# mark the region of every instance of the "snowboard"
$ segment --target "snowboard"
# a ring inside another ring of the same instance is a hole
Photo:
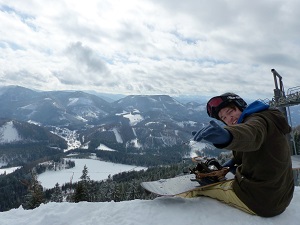
[[[142,182],[141,185],[143,188],[149,192],[153,193],[160,196],[174,196],[191,191],[195,189],[197,189],[211,186],[220,183],[230,180],[234,178],[233,174],[229,172],[223,181],[213,183],[205,185],[200,185],[197,181],[193,181],[195,178],[195,174],[191,174],[178,176],[173,178],[166,179],[162,179],[155,181],[146,182]]]
[[[195,174],[182,175],[172,178],[166,179],[162,179],[155,181],[146,182],[142,182],[141,185],[145,190],[151,193],[155,194],[159,196],[174,196],[189,197],[193,197],[193,193],[198,191],[204,188],[225,182],[234,179],[234,174],[228,172],[223,180],[218,182],[213,183],[204,185],[200,185],[195,179]],[[300,156],[296,156],[292,156],[292,166],[294,171],[300,171]],[[197,162],[197,158],[194,158],[193,162]]]

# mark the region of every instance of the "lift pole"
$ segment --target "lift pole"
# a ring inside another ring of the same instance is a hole
[[[274,93],[274,98],[269,102],[269,106],[278,108],[285,116],[287,120],[288,121],[289,121],[291,126],[292,126],[292,122],[289,109],[289,106],[296,105],[300,104],[300,92],[299,90],[298,92],[296,88],[290,89],[288,90],[293,90],[294,92],[291,91],[287,96],[285,93],[282,78],[282,76],[274,69],[270,69],[273,74],[275,86]],[[293,134],[288,134],[287,136],[290,146],[292,156],[293,155],[297,155],[296,147]],[[287,108],[289,112],[289,118],[287,112]],[[300,90],[300,86],[299,89]]]
[[[275,69],[271,69],[271,71],[273,74],[275,86],[274,93],[274,100],[278,108],[285,116],[287,120],[288,120],[286,107],[279,103],[281,99],[286,99],[285,92],[284,93],[284,88],[282,80],[282,76],[280,75],[279,74]]]

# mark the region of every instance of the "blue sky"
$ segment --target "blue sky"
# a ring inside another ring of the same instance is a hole
[[[99,92],[123,94],[156,94],[209,96],[218,95],[228,91],[235,92],[247,98],[272,98],[274,85],[271,69],[275,68],[282,76],[286,91],[290,87],[299,86],[300,26],[299,18],[300,0],[255,0],[251,1],[237,0],[216,0],[212,1],[198,0],[145,0],[141,1],[135,0],[120,1],[114,0],[91,0],[85,1],[63,0],[13,0],[2,0],[0,4],[0,85],[18,85],[41,90],[93,90]]]

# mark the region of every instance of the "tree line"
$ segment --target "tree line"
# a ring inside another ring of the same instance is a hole
[[[79,181],[75,183],[66,183],[61,186],[57,183],[52,189],[48,189],[43,192],[42,186],[40,185],[34,172],[31,173],[31,181],[27,184],[28,188],[28,192],[22,204],[24,209],[32,209],[38,207],[41,203],[56,202],[60,202],[64,201],[77,203],[81,201],[94,202],[100,202],[113,201],[117,202],[138,199],[152,199],[157,196],[146,192],[140,185],[141,182],[170,178],[182,173],[183,169],[190,164],[184,163],[179,163],[166,166],[153,167],[146,170],[123,172],[113,176],[109,176],[106,180],[98,181],[91,180],[88,173],[88,167],[85,165],[82,171],[82,174]]]

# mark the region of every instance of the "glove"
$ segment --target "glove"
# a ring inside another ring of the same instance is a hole
[[[198,131],[192,131],[192,135],[193,137],[194,135],[193,140],[199,142],[203,139],[201,135],[200,136],[201,131],[205,129],[205,127],[200,130]],[[196,139],[197,136],[197,141]]]
[[[200,130],[194,135],[193,140],[198,142],[202,140],[205,140],[212,143],[212,144],[221,145],[228,144],[232,141],[232,137],[231,133],[227,130],[218,125],[214,120],[211,120],[209,125]]]

